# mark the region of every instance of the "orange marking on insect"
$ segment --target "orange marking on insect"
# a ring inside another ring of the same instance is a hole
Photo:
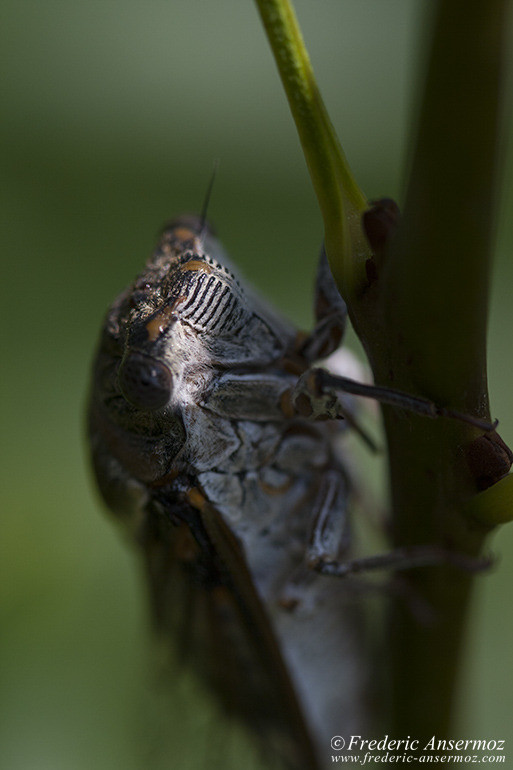
[[[183,525],[177,530],[174,546],[174,553],[177,559],[183,562],[192,562],[197,559],[200,551],[200,548],[193,536],[188,526]]]
[[[278,602],[279,606],[285,610],[291,612],[295,610],[301,603],[299,597],[292,595],[285,594],[279,597]]]
[[[149,341],[154,342],[167,326],[169,324],[171,308],[166,308],[161,312],[159,313],[150,320],[146,326]]]
[[[183,241],[190,240],[195,238],[197,234],[190,229],[186,227],[181,226],[174,229],[172,234],[179,239]]]
[[[292,388],[289,388],[283,392],[280,397],[280,408],[286,418],[292,418],[296,413],[293,403],[292,398]]]
[[[309,337],[307,333],[301,330],[298,330],[296,337],[294,341],[294,349],[296,352],[300,351]]]
[[[203,510],[206,504],[206,499],[202,493],[198,489],[193,487],[186,493],[186,497],[189,503],[195,508],[201,511]]]
[[[150,486],[154,487],[158,487],[165,486],[175,480],[180,473],[180,469],[178,468],[172,470],[160,478],[149,484]]]
[[[167,327],[172,319],[178,305],[187,298],[184,296],[179,296],[172,304],[165,307],[146,324],[146,328],[149,341],[154,342]]]
[[[196,260],[192,259],[182,265],[181,268],[184,271],[200,271],[202,270],[207,273],[212,273],[212,267],[205,262],[201,260]]]
[[[282,360],[283,369],[287,372],[295,375],[299,375],[303,373],[308,368],[308,364],[303,357],[294,353],[286,355]]]

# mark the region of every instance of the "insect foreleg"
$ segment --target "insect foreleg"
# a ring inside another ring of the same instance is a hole
[[[261,421],[281,421],[286,417],[292,417],[294,413],[291,400],[291,395],[295,382],[295,377],[280,372],[260,373],[240,373],[230,372],[217,377],[203,396],[200,406],[220,416],[235,419]]]
[[[321,250],[318,266],[316,281],[314,310],[317,323],[313,330],[302,342],[298,351],[304,359],[312,363],[317,360],[328,356],[337,349],[341,341],[345,328],[347,316],[347,309],[333,278],[329,265],[324,247]]]
[[[293,400],[295,406],[302,415],[314,419],[329,419],[344,417],[344,409],[340,399],[340,394],[347,393],[377,400],[381,403],[398,407],[417,414],[432,418],[445,417],[462,421],[472,425],[481,430],[488,432],[495,430],[496,424],[454,410],[439,406],[428,399],[411,395],[394,389],[361,383],[329,372],[320,368],[313,368],[300,377],[296,385]]]

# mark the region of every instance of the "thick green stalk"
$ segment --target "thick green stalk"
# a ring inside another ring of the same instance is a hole
[[[397,237],[372,260],[368,284],[363,263],[372,254],[365,245],[359,220],[365,198],[352,192],[355,185],[325,112],[290,4],[284,0],[257,1],[294,116],[325,223],[327,252],[354,326],[369,356],[376,382],[428,398],[445,407],[488,419],[489,413],[486,373],[486,324],[501,101],[503,38],[508,0],[433,0],[435,23],[405,212]],[[445,419],[430,420],[387,407],[384,412],[390,463],[393,539],[396,546],[432,544],[477,557],[492,526],[513,519],[511,478],[478,494],[480,472],[490,445],[471,424]],[[419,624],[405,605],[395,605],[390,622],[391,713],[396,736],[441,737],[448,733],[473,576],[460,570],[439,566],[413,570],[406,576],[414,593],[424,598],[433,610],[434,622],[428,626]]]
[[[399,235],[386,257],[375,311],[387,333],[380,341],[365,319],[367,344],[377,381],[429,397],[443,405],[485,418],[489,417],[486,375],[486,324],[500,117],[506,0],[438,0],[427,78],[420,116],[419,129],[404,216]],[[464,504],[477,490],[465,456],[479,433],[470,426],[441,420],[426,425],[420,418],[405,420],[387,410],[385,416],[388,441],[392,492],[394,540],[397,545],[434,542],[477,556],[487,531],[466,514]],[[393,708],[396,733],[412,732],[425,736],[448,733],[473,576],[443,567],[413,571],[408,577],[415,591],[426,598],[437,615],[434,625],[422,628],[404,608],[396,607],[391,621]]]

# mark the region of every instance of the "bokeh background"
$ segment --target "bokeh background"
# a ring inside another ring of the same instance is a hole
[[[83,435],[85,402],[95,341],[106,306],[142,266],[161,224],[174,213],[199,210],[215,157],[221,161],[209,213],[231,254],[251,279],[302,326],[311,323],[311,281],[322,232],[320,218],[283,93],[252,0],[151,0],[145,4],[131,0],[2,0],[2,216],[2,418],[0,767],[12,770],[133,770],[151,762],[140,758],[137,746],[147,712],[149,658],[144,597],[135,559],[101,509],[88,472]],[[422,57],[425,8],[421,0],[297,0],[298,13],[324,96],[357,179],[370,198],[389,194],[401,200]],[[509,739],[508,752],[513,752],[513,694],[511,581],[513,577],[513,528],[505,527],[490,543],[499,558],[498,570],[479,581],[469,633],[458,733],[470,738]],[[500,418],[502,436],[513,445],[511,327],[513,169],[510,157],[506,164],[491,306],[489,379],[494,415]],[[165,728],[173,751],[168,767],[212,767],[222,731],[218,721],[212,729],[208,706],[180,683]]]

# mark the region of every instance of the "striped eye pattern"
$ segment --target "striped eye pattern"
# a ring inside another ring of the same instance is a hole
[[[185,304],[180,307],[180,317],[199,330],[218,334],[227,332],[239,326],[244,316],[244,310],[237,292],[238,287],[229,284],[224,276],[212,275],[205,273],[191,275],[188,280],[188,291],[189,297]]]

